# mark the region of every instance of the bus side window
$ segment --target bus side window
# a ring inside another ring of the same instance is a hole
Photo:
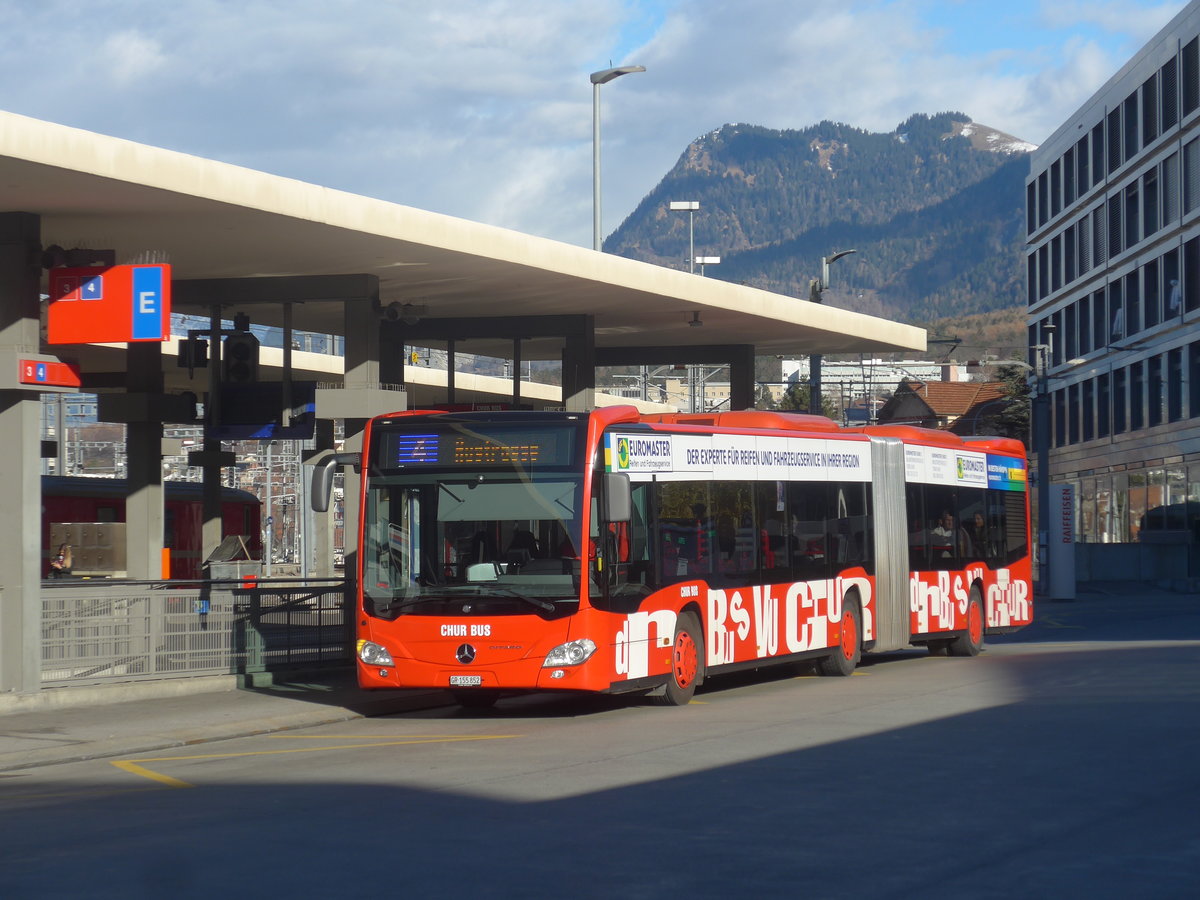
[[[906,520],[909,524],[908,540],[911,571],[920,571],[929,569],[928,552],[928,530],[925,525],[924,494],[922,485],[911,483],[906,485]]]

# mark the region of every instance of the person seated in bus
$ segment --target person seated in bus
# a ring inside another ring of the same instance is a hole
[[[953,516],[948,510],[944,510],[936,521],[934,527],[930,529],[930,544],[935,556],[946,558],[953,556],[955,533],[955,521]]]
[[[496,543],[490,529],[481,529],[475,533],[471,540],[471,546],[469,558],[464,562],[471,563],[494,561],[497,555]]]
[[[507,549],[509,556],[516,554],[528,554],[528,557],[541,557],[539,544],[534,534],[516,524]]]
[[[61,543],[55,555],[51,560],[49,575],[50,578],[61,578],[70,576],[73,565],[72,549],[70,543]]]
[[[977,511],[974,515],[972,524],[969,533],[971,544],[971,555],[981,558],[989,555],[986,524],[983,513]]]

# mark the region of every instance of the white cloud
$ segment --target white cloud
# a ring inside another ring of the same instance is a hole
[[[376,197],[591,245],[591,71],[613,64],[640,62],[649,70],[602,87],[605,227],[610,232],[675,162],[689,141],[729,121],[798,129],[825,118],[886,132],[913,113],[955,109],[1026,140],[1040,141],[1125,62],[1096,41],[1067,30],[1038,33],[1010,50],[979,52],[941,27],[936,13],[948,0],[609,0],[564,3],[559,0],[240,0],[92,0],[84,17],[76,0],[0,4],[0,108],[249,166]],[[1111,28],[1142,43],[1180,4],[1159,3],[1130,16],[1131,2],[1055,2],[1043,14],[1068,7],[1095,28]],[[631,33],[648,37],[622,57]]]

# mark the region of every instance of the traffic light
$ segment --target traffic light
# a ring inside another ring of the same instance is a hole
[[[244,384],[258,381],[259,340],[250,332],[240,332],[226,336],[222,358],[222,380],[229,384]]]

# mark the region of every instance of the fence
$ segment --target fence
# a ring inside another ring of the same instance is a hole
[[[41,674],[43,687],[235,673],[256,673],[290,667],[349,665],[353,657],[353,621],[343,581],[279,580],[253,582],[75,582],[43,585],[42,650]]]

